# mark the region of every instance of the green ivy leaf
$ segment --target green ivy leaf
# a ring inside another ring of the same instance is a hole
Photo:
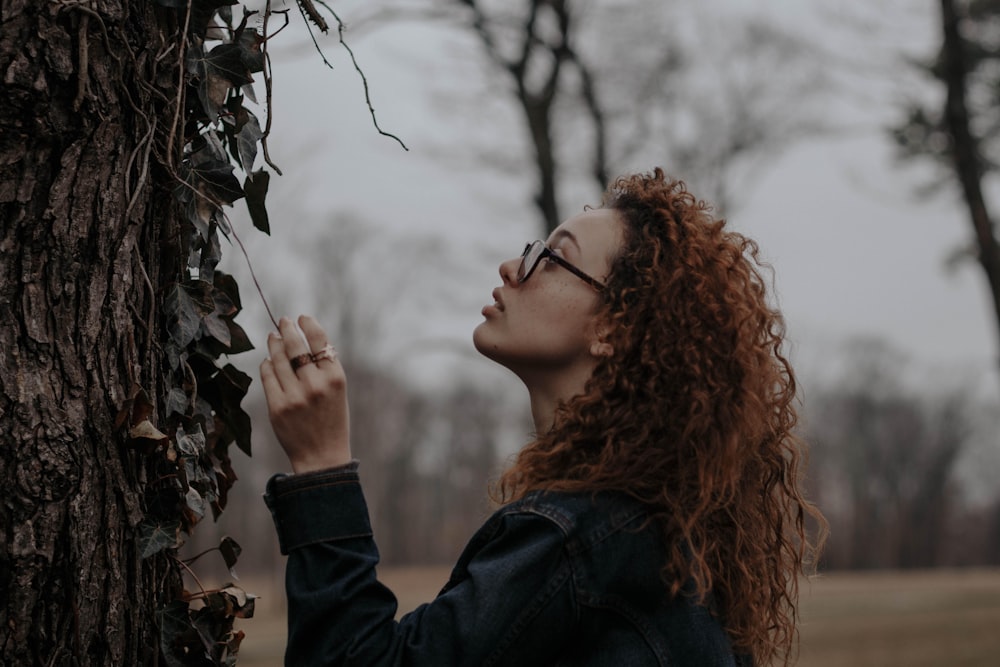
[[[177,427],[176,440],[178,450],[183,455],[191,457],[202,457],[205,453],[205,436],[200,425],[195,425],[195,430],[188,434],[182,427]]]
[[[225,647],[225,639],[228,635],[232,627],[232,616],[220,612],[212,606],[206,606],[191,613],[191,621],[204,647],[211,665],[218,665]],[[208,598],[219,594],[212,593]]]
[[[202,496],[193,486],[190,485],[185,495],[185,505],[191,514],[190,526],[196,524],[199,520],[205,516],[207,505],[206,501]]]
[[[202,332],[217,340],[227,348],[230,346],[231,339],[229,327],[226,324],[219,316],[218,312],[213,312],[206,316],[202,321]]]
[[[178,547],[181,543],[180,536],[181,525],[177,520],[163,523],[153,523],[145,520],[139,527],[139,545],[141,558],[145,559],[161,551]]]
[[[217,226],[213,224],[210,229],[210,231],[207,241],[201,243],[199,257],[199,261],[197,265],[199,280],[210,282],[214,282],[214,276],[215,268],[221,259],[221,248],[219,238],[217,231]]]
[[[269,173],[265,170],[261,169],[248,176],[244,184],[244,191],[246,196],[248,209],[253,225],[258,229],[266,234],[270,235],[269,220],[265,205],[265,200],[269,183]]]
[[[205,307],[203,301],[194,298],[187,288],[175,283],[164,299],[164,311],[167,318],[168,333],[172,341],[181,349],[185,348],[196,339],[201,327],[201,321],[211,310]]]
[[[165,409],[168,418],[175,413],[185,415],[190,405],[190,401],[185,391],[178,387],[173,387],[168,393],[166,398]]]
[[[204,35],[210,22],[220,8],[231,6],[237,3],[237,0],[192,0],[190,8],[190,25],[189,29],[192,34],[198,36]]]
[[[226,294],[226,295],[234,305],[238,313],[242,308],[237,281],[232,276],[221,271],[216,271],[213,283],[216,288]]]
[[[238,447],[249,456],[251,455],[250,446],[251,422],[249,417],[239,405],[245,396],[251,382],[251,378],[231,364],[227,364],[208,382],[201,382],[202,394],[212,405],[225,430],[220,436],[221,444],[227,444],[235,440]]]
[[[219,202],[231,205],[235,201],[245,196],[243,189],[233,174],[234,168],[228,161],[216,160],[201,163],[191,171],[206,185],[210,195]]]
[[[225,322],[230,331],[230,340],[228,354],[235,354],[248,351],[255,348],[243,328],[230,319],[226,319]]]
[[[238,88],[254,81],[245,63],[242,52],[244,48],[240,43],[225,43],[214,47],[205,58],[207,71],[212,75],[222,77],[231,85],[227,86]]]
[[[184,638],[192,629],[188,603],[182,600],[172,600],[156,612],[160,633],[160,644],[162,654],[168,667],[188,667],[187,661],[177,657],[178,653],[184,655],[182,647],[185,643]]]
[[[264,70],[265,62],[265,58],[260,46],[266,41],[262,36],[254,27],[246,31],[246,25],[248,16],[246,13],[241,23],[234,33],[234,42],[238,43],[241,47],[241,54],[243,63],[251,73],[260,72]]]
[[[214,285],[211,294],[215,308],[214,313],[220,317],[227,318],[233,317],[239,312],[237,306],[230,297],[228,293]]]

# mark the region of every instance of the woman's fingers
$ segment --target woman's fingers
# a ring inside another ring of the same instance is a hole
[[[335,350],[329,343],[326,333],[316,319],[307,315],[302,315],[298,320],[299,326],[305,336],[312,359],[317,365],[325,359],[333,361],[336,354]]]
[[[280,335],[272,333],[267,340],[270,357],[261,364],[261,379],[268,401],[270,420],[275,433],[296,472],[332,467],[350,461],[349,420],[344,372],[327,340],[325,332],[313,317],[301,316],[297,325],[287,317],[279,321]]]
[[[268,352],[271,363],[271,366],[277,381],[283,391],[287,391],[293,386],[296,381],[295,374],[290,365],[284,337],[274,333],[270,333],[268,337]]]

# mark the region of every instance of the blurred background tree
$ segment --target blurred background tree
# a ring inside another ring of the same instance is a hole
[[[939,102],[909,101],[904,110],[905,118],[892,131],[903,158],[930,160],[939,165],[941,173],[940,183],[956,184],[966,207],[974,239],[968,248],[958,250],[953,257],[978,260],[987,283],[997,328],[997,359],[1000,364],[1000,246],[988,196],[989,185],[995,183],[997,169],[1000,164],[1000,3],[996,0],[939,0],[941,33],[941,45],[935,57],[917,65],[936,83],[944,94]]]
[[[389,2],[378,5],[352,23],[363,31],[387,28],[402,20],[435,21],[467,35],[479,49],[455,56],[475,59],[485,76],[491,99],[484,103],[507,106],[520,119],[521,139],[494,135],[479,157],[505,171],[520,171],[532,164],[534,187],[532,199],[545,236],[566,217],[565,206],[578,207],[581,200],[595,200],[614,175],[628,170],[630,165],[665,164],[720,211],[729,211],[757,172],[757,166],[804,138],[824,130],[817,107],[828,89],[816,54],[801,37],[762,18],[719,15],[700,3],[688,2],[529,0],[522,2],[479,0],[429,0],[425,2]],[[491,135],[489,119],[478,114],[481,135]]]

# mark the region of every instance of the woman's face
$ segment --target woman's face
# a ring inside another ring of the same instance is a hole
[[[483,307],[484,321],[474,331],[473,340],[477,350],[485,356],[509,368],[526,381],[535,376],[592,367],[596,360],[592,347],[597,340],[597,325],[595,311],[600,299],[598,291],[584,280],[554,261],[542,259],[526,281],[518,284],[517,275],[521,260],[518,256],[500,264],[501,286],[493,291],[494,303]],[[585,211],[563,222],[547,239],[547,245],[555,254],[602,283],[608,278],[611,261],[622,244],[623,227],[617,213],[607,208]]]

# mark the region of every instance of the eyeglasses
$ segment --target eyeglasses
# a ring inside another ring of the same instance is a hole
[[[533,272],[541,259],[546,258],[563,267],[598,290],[603,290],[605,285],[557,255],[541,240],[537,240],[526,245],[521,257],[521,262],[517,275],[518,284],[526,282]]]

